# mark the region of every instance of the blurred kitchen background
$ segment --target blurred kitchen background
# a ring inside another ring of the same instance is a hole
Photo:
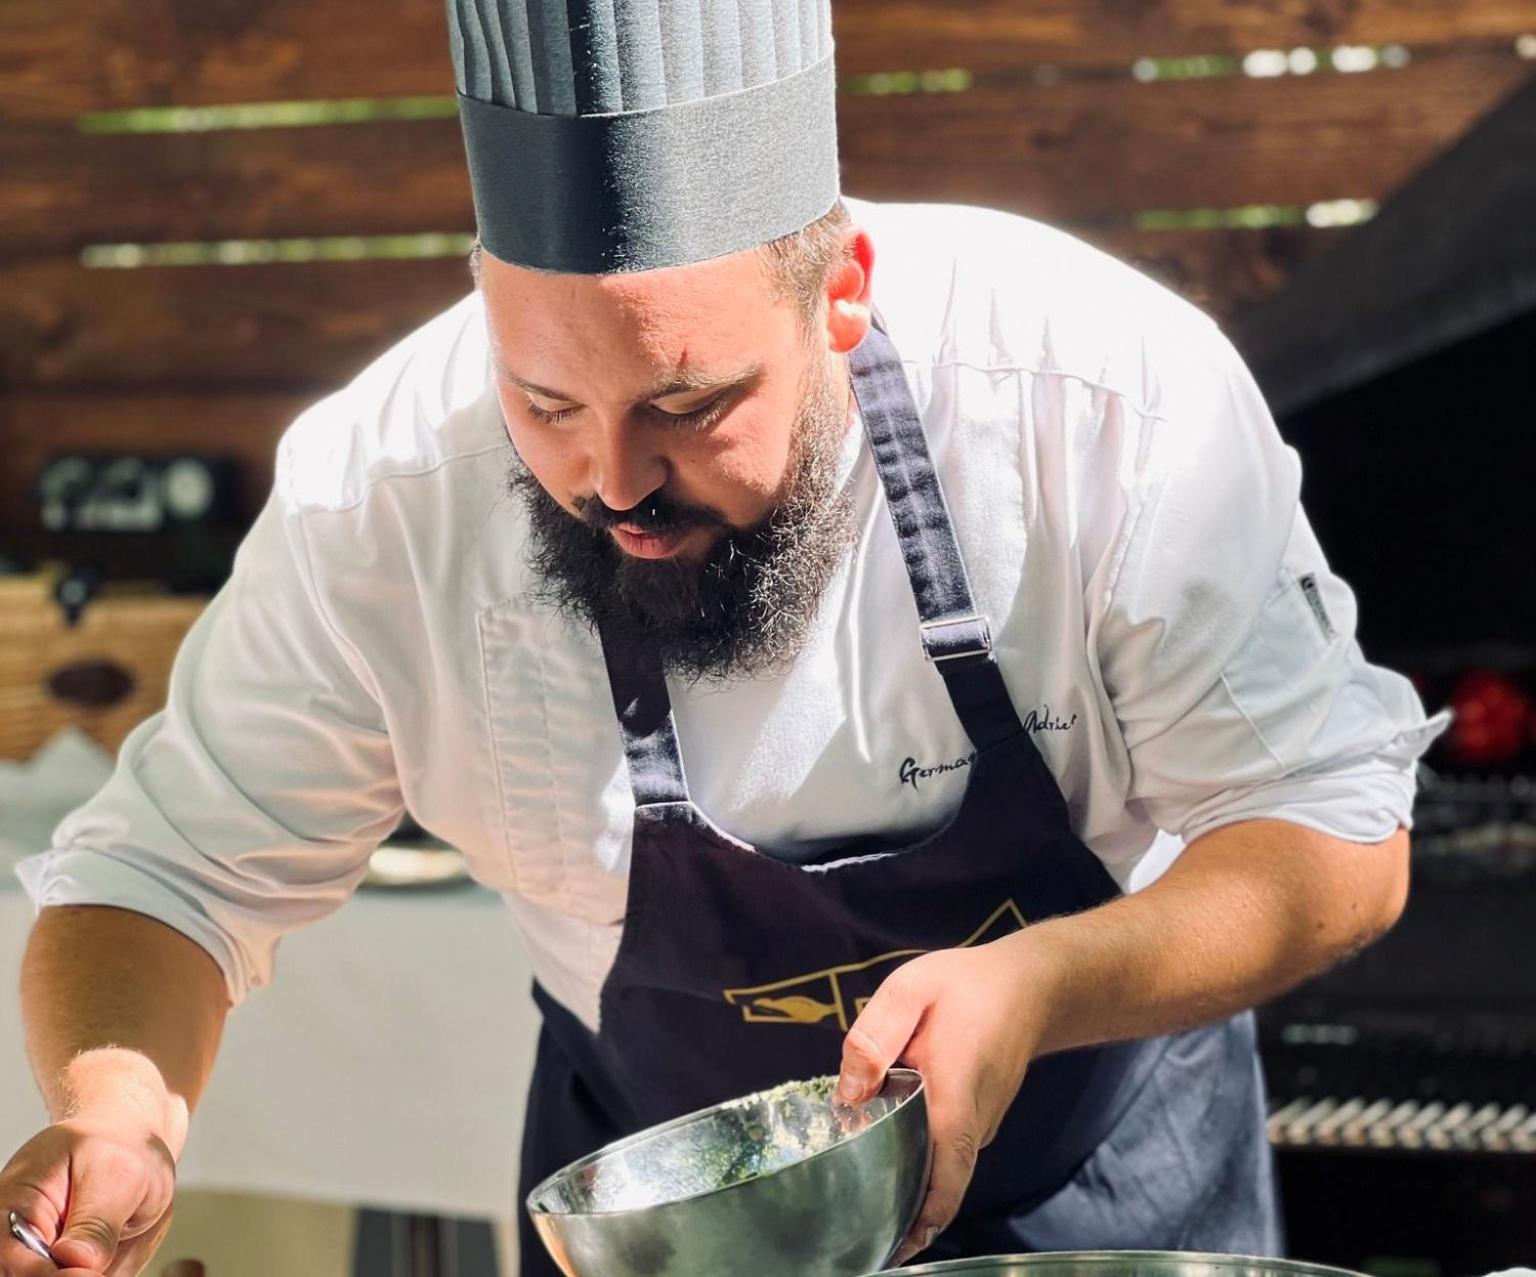
[[[1264,1012],[1273,1119],[1293,1254],[1391,1277],[1452,1277],[1536,1259],[1536,419],[1536,0],[836,0],[845,189],[860,197],[982,203],[1044,218],[1132,261],[1221,317],[1253,365],[1306,469],[1304,497],[1325,548],[1361,597],[1363,644],[1459,717],[1430,760],[1416,833],[1417,893],[1402,926],[1379,948]],[[295,414],[467,290],[472,221],[440,0],[2,0],[0,41],[0,985],[12,989],[29,911],[7,868],[101,778],[109,750],[161,700],[176,643],[222,578],[267,489],[276,439]],[[496,901],[461,881],[455,855],[405,831],[347,910],[284,945],[283,978],[238,1015],[183,1172],[184,1203],[164,1259],[199,1254],[214,1276],[515,1273],[505,1228],[531,1023],[523,960]],[[9,1153],[41,1120],[23,1071],[18,1024],[0,1012],[0,1145]]]

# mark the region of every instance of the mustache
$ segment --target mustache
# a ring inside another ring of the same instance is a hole
[[[574,498],[572,502],[582,523],[593,530],[606,531],[620,525],[627,525],[649,533],[664,533],[702,527],[730,527],[724,517],[710,507],[678,501],[658,491],[626,510],[614,510],[596,495]]]

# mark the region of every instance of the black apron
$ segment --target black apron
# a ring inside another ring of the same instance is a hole
[[[1117,883],[1072,831],[1063,797],[1013,707],[976,609],[918,416],[895,347],[877,327],[851,356],[854,388],[917,602],[923,643],[976,750],[961,808],[941,831],[896,851],[875,837],[803,865],[773,858],[717,829],[689,799],[663,672],[655,651],[603,640],[603,648],[636,804],[628,899],[621,946],[600,997],[600,1030],[595,1034],[539,987],[533,992],[545,1018],[528,1103],[521,1171],[523,1196],[546,1176],[611,1141],[691,1111],[791,1079],[838,1072],[843,1035],[886,975],[917,953],[996,940],[1033,921],[1092,908],[1117,896]],[[982,1152],[959,1218],[923,1259],[1027,1250],[1138,1248],[1275,1254],[1280,1244],[1251,1015],[1183,1034],[1067,1052],[1035,1060],[994,1142]],[[521,1211],[522,1277],[557,1277],[558,1272]]]

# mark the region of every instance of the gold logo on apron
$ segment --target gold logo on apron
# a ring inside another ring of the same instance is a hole
[[[740,1010],[746,1023],[764,1024],[817,1025],[833,1021],[845,1033],[874,994],[880,983],[900,964],[929,950],[913,948],[888,952],[862,962],[827,968],[766,985],[723,990],[725,1000]],[[953,947],[966,949],[1024,930],[1026,920],[1014,900],[1005,901],[968,937]]]

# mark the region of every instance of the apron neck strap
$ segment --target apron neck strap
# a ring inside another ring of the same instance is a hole
[[[851,358],[854,390],[906,566],[919,617],[919,637],[926,655],[943,677],[954,707],[975,747],[983,750],[1023,730],[993,656],[989,621],[977,609],[918,411],[909,390],[898,352],[878,319]]]
[[[636,807],[688,802],[688,794],[676,729],[660,657],[651,643],[613,643],[600,633],[603,651]]]

